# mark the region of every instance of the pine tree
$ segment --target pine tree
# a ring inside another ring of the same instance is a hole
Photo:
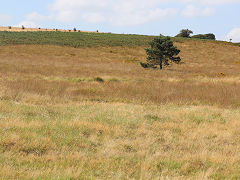
[[[173,41],[169,38],[171,37],[166,37],[162,35],[160,35],[160,37],[155,38],[149,43],[151,47],[145,49],[148,56],[147,59],[147,63],[140,63],[142,67],[147,68],[156,68],[157,65],[161,66],[160,67],[161,70],[163,66],[163,64],[167,66],[169,65],[169,60],[175,62],[175,63],[179,63],[181,60],[182,59],[178,56],[177,55],[181,52],[173,45]]]

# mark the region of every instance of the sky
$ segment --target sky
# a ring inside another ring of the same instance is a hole
[[[240,0],[6,0],[0,0],[1,4],[0,9],[0,26],[15,26],[36,27],[58,29],[71,29],[76,28],[79,30],[83,30],[118,33],[133,34],[158,35],[161,34],[171,36],[175,36],[182,29],[190,29],[196,34],[214,33],[218,40],[224,40],[229,41],[231,38],[233,42],[240,42]]]

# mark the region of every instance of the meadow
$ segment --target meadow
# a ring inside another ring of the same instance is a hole
[[[139,65],[139,61],[145,61],[146,57],[144,49],[153,36],[124,35],[93,33],[33,32],[0,32],[0,164],[0,179],[240,179],[240,173],[240,127],[240,73],[240,47],[230,43],[213,41],[174,39],[176,46],[181,50],[182,64],[172,64],[161,71],[154,69],[144,69]]]
[[[46,32],[37,31],[39,32],[16,32],[0,31],[0,45],[15,44],[13,45],[20,44],[49,45],[68,46],[77,48],[80,47],[86,47],[109,46],[131,46],[133,47],[147,45],[149,41],[153,39],[153,36],[135,35],[120,34],[104,33],[98,33],[76,32],[59,32],[61,31],[54,32],[50,31]]]

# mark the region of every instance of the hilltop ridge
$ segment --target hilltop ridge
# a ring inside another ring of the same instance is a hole
[[[155,36],[146,35],[128,34],[99,33],[85,32],[81,32],[55,31],[49,30],[51,31],[29,31],[24,31],[17,32],[13,31],[0,31],[0,45],[5,45],[26,44],[30,44],[55,45],[75,47],[86,47],[109,46],[128,46],[126,47],[148,46],[149,41],[151,41]],[[172,41],[182,43],[186,41],[192,41],[207,42],[207,41],[216,43],[234,45],[239,45],[233,43],[221,41],[207,40],[198,39],[190,38],[172,37]]]

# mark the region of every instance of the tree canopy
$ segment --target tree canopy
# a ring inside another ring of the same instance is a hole
[[[163,64],[167,66],[169,65],[169,60],[173,62],[178,63],[182,60],[181,59],[179,56],[177,56],[180,52],[180,50],[176,48],[173,44],[173,41],[169,38],[171,37],[166,37],[162,35],[158,36],[160,37],[154,38],[150,43],[149,41],[150,48],[146,48],[145,50],[148,56],[147,59],[147,63],[145,63],[141,62],[141,66],[145,68],[157,68],[157,65],[161,66],[160,67],[161,70],[163,66]]]
[[[207,34],[200,34],[192,36],[192,38],[203,39],[216,40],[216,38],[214,34],[213,33],[209,33]]]
[[[193,34],[193,31],[192,31],[188,29],[182,29],[179,34],[178,34],[174,37],[179,37],[190,38],[190,35]]]

